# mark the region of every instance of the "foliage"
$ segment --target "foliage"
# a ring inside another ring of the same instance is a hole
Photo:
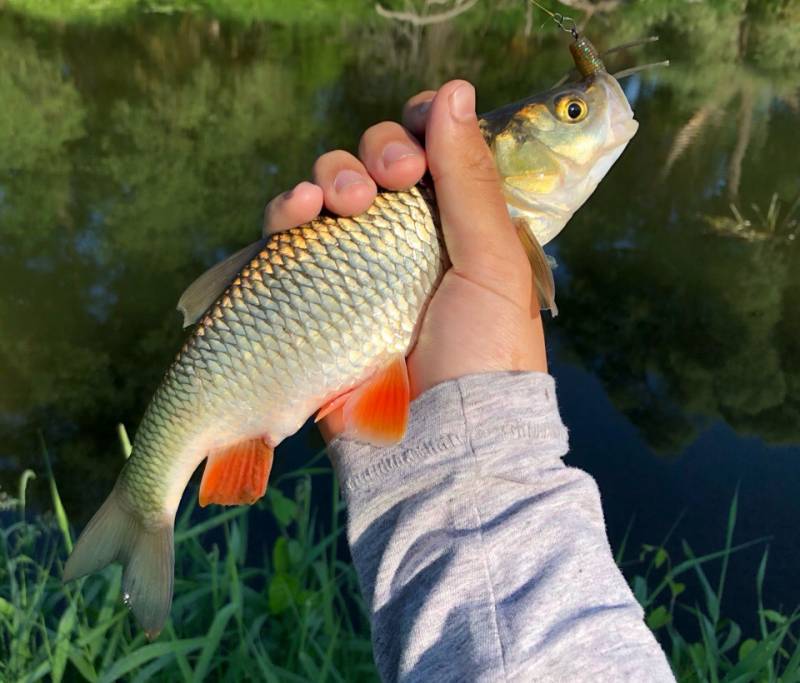
[[[0,532],[0,681],[72,680],[101,681],[252,680],[277,681],[358,681],[375,679],[367,623],[352,565],[336,557],[341,510],[336,491],[331,512],[332,527],[323,531],[310,506],[311,478],[317,470],[309,469],[290,476],[282,484],[293,484],[293,497],[286,497],[276,485],[254,509],[241,507],[199,517],[191,505],[182,511],[176,525],[176,588],[171,620],[159,639],[149,644],[130,618],[120,599],[121,569],[114,565],[98,575],[62,588],[59,577],[73,537],[53,479],[51,491],[55,513],[27,521],[23,504]],[[277,537],[271,552],[253,554],[253,523],[274,525]]]
[[[65,555],[72,546],[72,534],[54,479],[50,478],[53,513],[27,521],[24,494],[11,522],[0,531],[0,678],[4,680],[173,681],[177,680],[376,681],[364,604],[358,596],[355,572],[347,560],[337,556],[342,512],[334,479],[332,528],[323,530],[310,503],[311,482],[324,468],[293,473],[294,495],[287,498],[274,483],[266,499],[253,508],[241,507],[199,517],[190,504],[179,516],[176,528],[176,587],[171,618],[159,639],[148,644],[120,600],[121,569],[116,565],[66,588],[59,581]],[[680,682],[796,681],[800,667],[800,646],[797,640],[798,611],[788,615],[764,607],[761,593],[767,562],[766,550],[756,577],[759,629],[758,637],[746,637],[739,626],[723,616],[723,595],[730,557],[755,542],[733,545],[738,502],[734,496],[722,550],[697,557],[684,541],[684,559],[675,563],[665,544],[643,547],[636,563],[621,563],[646,614],[647,624],[661,640]],[[254,553],[253,523],[263,524],[267,517],[278,531],[271,552]],[[679,625],[679,612],[692,616],[697,626]],[[714,587],[708,571],[711,565],[719,565],[719,578]],[[686,597],[700,595],[700,602],[689,603]]]
[[[800,676],[800,643],[797,636],[800,608],[788,615],[780,611],[764,608],[762,591],[769,552],[765,549],[755,578],[759,631],[755,637],[746,637],[737,623],[723,616],[722,605],[730,559],[733,554],[758,542],[750,542],[734,545],[733,541],[738,505],[738,492],[731,502],[723,548],[719,551],[697,556],[686,541],[682,542],[683,559],[676,562],[666,548],[667,538],[660,546],[644,545],[634,566],[645,572],[634,574],[631,581],[633,591],[646,613],[646,621],[664,646],[678,681],[689,683],[712,681],[727,683],[751,681],[796,681]],[[686,603],[687,582],[693,577],[699,590],[691,591],[698,597],[690,604]],[[716,584],[709,573],[709,565],[719,562]]]
[[[300,2],[287,2],[279,0],[6,0],[10,10],[44,20],[80,23],[114,23],[122,21],[137,13],[171,14],[176,13],[197,13],[245,23],[257,21],[274,21],[284,23],[321,23],[328,24],[344,17],[352,19],[371,8],[371,4],[363,0],[304,0]]]

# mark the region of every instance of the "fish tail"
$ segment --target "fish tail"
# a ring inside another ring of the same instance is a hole
[[[124,599],[149,639],[157,637],[168,617],[172,601],[174,572],[174,536],[172,519],[160,526],[146,525],[122,503],[120,490],[115,488],[81,534],[64,568],[63,581],[67,582],[98,571],[114,561],[123,565],[123,580],[122,584]]]

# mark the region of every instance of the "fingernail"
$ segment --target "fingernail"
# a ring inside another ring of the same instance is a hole
[[[452,117],[459,122],[465,122],[475,118],[475,91],[472,85],[464,82],[449,95],[449,107]]]
[[[299,189],[303,186],[312,184],[307,181],[302,181],[297,184],[290,190],[284,192],[281,196],[283,200],[288,200],[292,198]]]
[[[349,187],[360,183],[362,184],[366,184],[365,178],[359,173],[353,170],[345,169],[337,173],[334,182],[334,188],[337,193],[341,192]]]
[[[413,156],[416,154],[416,150],[410,146],[402,143],[392,142],[385,147],[382,153],[382,161],[385,168],[387,168],[401,159]]]
[[[414,115],[421,117],[424,117],[428,113],[430,109],[432,104],[432,100],[428,100],[414,105],[413,110]]]

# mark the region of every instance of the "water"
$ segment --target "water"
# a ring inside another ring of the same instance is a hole
[[[522,11],[508,3],[492,11],[480,6],[458,20],[420,30],[366,16],[322,10],[235,23],[199,16],[138,15],[83,23],[41,21],[5,10],[0,16],[0,487],[11,493],[25,467],[43,473],[38,432],[49,446],[64,503],[72,519],[81,523],[105,497],[122,463],[115,425],[122,421],[133,431],[153,390],[184,337],[174,305],[185,285],[217,259],[257,237],[265,201],[306,176],[317,154],[337,146],[353,149],[363,128],[383,118],[396,118],[405,96],[458,75],[476,82],[481,107],[488,109],[550,86],[570,66],[563,36],[548,31],[525,37]],[[676,534],[702,553],[721,547],[729,502],[740,487],[738,541],[768,536],[771,549],[766,594],[768,604],[798,605],[796,530],[800,521],[800,275],[796,228],[788,211],[800,188],[798,61],[798,38],[770,13],[694,3],[651,16],[638,7],[595,21],[587,33],[604,47],[658,30],[661,44],[619,55],[620,68],[642,59],[672,58],[672,68],[625,81],[641,127],[639,133],[595,195],[556,242],[559,318],[546,321],[551,363],[572,445],[569,462],[593,473],[603,493],[610,537],[616,547],[633,519],[628,547],[660,542],[682,514]],[[763,545],[733,558],[728,595],[745,595],[728,609],[743,622],[754,614],[754,574]],[[301,459],[320,443],[307,430],[278,449],[278,468]],[[41,476],[29,496],[46,508],[47,493]],[[774,196],[781,209],[768,212]]]

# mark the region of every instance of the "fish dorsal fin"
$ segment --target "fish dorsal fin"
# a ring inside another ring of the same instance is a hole
[[[199,501],[202,508],[211,503],[226,505],[253,504],[264,495],[273,460],[273,449],[260,438],[240,442],[209,453],[200,488]]]
[[[195,323],[216,300],[233,280],[240,270],[262,250],[268,240],[264,238],[245,247],[212,267],[196,279],[183,293],[178,301],[177,308],[183,315],[183,328]]]
[[[410,393],[407,367],[404,356],[397,356],[390,364],[380,370],[358,387],[339,396],[323,405],[316,417],[316,422],[338,409],[342,410],[341,418],[345,435],[379,446],[387,446],[399,442],[404,436],[408,421]]]
[[[539,305],[542,310],[550,310],[553,317],[557,316],[558,310],[555,301],[555,285],[552,270],[551,261],[536,238],[528,228],[524,220],[516,218],[515,223],[520,240],[528,257],[532,269]]]

